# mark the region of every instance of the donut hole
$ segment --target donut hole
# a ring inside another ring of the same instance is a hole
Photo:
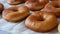
[[[14,8],[13,12],[17,12],[18,10],[17,9],[15,10]]]
[[[15,10],[13,11],[17,11],[19,10]]]
[[[11,8],[13,7],[8,8],[8,10],[10,10],[14,12],[17,12],[18,10],[18,8],[16,7]]]
[[[37,18],[38,21],[44,21],[44,20],[43,16],[39,16],[41,17]]]
[[[60,8],[59,4],[51,4],[56,8]]]
[[[43,20],[45,19],[42,18],[38,19],[38,21],[45,21]]]
[[[44,18],[41,16],[36,16],[38,15],[34,16],[33,14],[32,19],[33,20],[40,21],[44,21]]]
[[[32,16],[34,17],[32,19],[39,21],[44,21],[45,19],[43,15],[41,14],[43,13],[36,12],[35,16],[34,13]]]
[[[34,2],[38,0],[36,0],[27,0],[30,2]]]
[[[60,8],[60,6],[56,5],[58,6],[53,6],[56,8]]]

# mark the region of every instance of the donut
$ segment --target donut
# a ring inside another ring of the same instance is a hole
[[[47,12],[37,11],[33,13],[28,17],[27,18],[25,21],[25,23],[26,27],[27,27],[34,31],[39,32],[47,32],[51,30],[56,27],[58,23],[57,20],[56,16],[52,14]]]
[[[60,32],[60,23],[58,26],[58,32]]]
[[[49,2],[46,0],[30,0],[25,2],[25,6],[26,6],[31,10],[36,11],[42,9],[45,5],[45,4]]]
[[[29,9],[25,6],[13,6],[15,7],[11,7],[7,9],[5,9],[2,13],[2,15],[3,19],[4,19],[11,22],[17,22],[22,20],[29,15]]]
[[[52,13],[58,17],[60,17],[60,2],[58,1],[52,1],[47,4],[46,5],[41,11],[44,11]]]
[[[25,1],[23,0],[6,0],[7,3],[11,5],[16,5],[21,3]]]
[[[1,2],[0,4],[0,12],[2,12],[4,8],[3,4]]]

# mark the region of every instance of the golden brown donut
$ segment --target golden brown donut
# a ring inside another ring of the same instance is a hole
[[[15,22],[20,21],[29,15],[29,9],[25,6],[14,6],[16,7],[11,7],[7,9],[5,9],[2,13],[2,17],[6,20],[11,22]]]
[[[57,23],[57,19],[53,14],[46,12],[37,12],[39,11],[36,12],[32,14],[26,19],[25,24],[26,26],[32,30],[39,32],[46,32],[51,30],[57,26],[58,22]]]
[[[19,4],[25,1],[23,0],[6,0],[8,4],[14,5]]]
[[[48,1],[46,0],[28,0],[30,1],[26,1],[25,6],[26,6],[31,10],[39,10],[43,8],[44,7],[47,2],[48,4]]]
[[[53,1],[49,2],[48,4],[46,4],[45,8],[40,11],[44,11],[52,13],[57,16],[60,17],[60,2],[58,1]]]
[[[58,32],[60,32],[60,23],[58,26]]]
[[[0,11],[1,13],[4,8],[3,4],[0,3]]]

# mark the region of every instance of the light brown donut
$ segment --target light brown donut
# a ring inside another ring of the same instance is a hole
[[[4,8],[3,4],[0,3],[0,12],[2,12]]]
[[[58,22],[57,23],[57,19],[53,14],[46,12],[37,12],[39,11],[36,12],[32,14],[26,19],[25,24],[26,26],[32,30],[39,32],[46,32],[51,30],[57,26]]]
[[[60,23],[58,26],[58,32],[60,32]]]
[[[30,1],[26,1],[25,6],[26,6],[31,10],[39,10],[43,8],[44,7],[47,2],[48,4],[48,1],[46,0],[28,0]]]
[[[12,22],[16,22],[20,21],[29,15],[29,9],[25,6],[14,6],[16,7],[11,7],[7,9],[4,10],[2,14],[2,17],[6,20]]]
[[[14,5],[19,4],[25,1],[23,0],[6,0],[8,4]]]
[[[60,17],[60,2],[58,1],[53,1],[49,2],[48,4],[46,4],[45,8],[40,11],[44,11],[52,13],[57,16]]]

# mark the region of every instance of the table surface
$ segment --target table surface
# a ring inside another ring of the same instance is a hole
[[[0,30],[0,34],[11,34],[11,33],[4,31]]]
[[[11,34],[11,33],[4,31],[0,30],[0,34]],[[4,0],[0,0],[1,4]],[[0,13],[0,15],[0,20],[2,17]]]

